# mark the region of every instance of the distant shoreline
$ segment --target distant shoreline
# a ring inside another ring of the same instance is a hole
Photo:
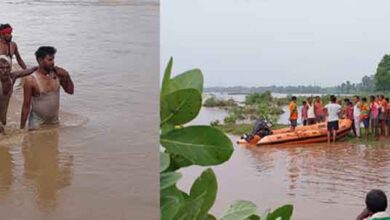
[[[235,87],[208,87],[204,88],[204,93],[223,93],[229,95],[248,95],[248,94],[269,92],[281,94],[306,94],[327,95],[331,94],[340,95],[363,93],[367,93],[368,91],[361,90],[356,91],[350,90],[339,90],[338,87],[327,87],[325,88],[317,86],[295,86],[278,87],[274,86],[264,87],[249,87],[237,86]]]

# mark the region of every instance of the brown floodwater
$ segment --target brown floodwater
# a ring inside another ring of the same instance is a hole
[[[236,200],[247,200],[252,201],[258,206],[260,213],[269,208],[275,208],[287,203],[294,204],[294,212],[293,219],[303,220],[322,219],[332,219],[337,220],[354,219],[364,207],[364,200],[366,192],[373,188],[379,188],[390,194],[389,186],[390,182],[389,176],[390,170],[390,139],[385,139],[376,143],[360,144],[345,142],[339,142],[334,145],[320,144],[293,146],[275,146],[246,148],[235,145],[235,150],[230,160],[223,164],[213,168],[216,174],[218,182],[218,192],[216,202],[211,212],[219,216]],[[178,186],[188,192],[195,178],[206,168],[198,167],[183,168],[183,176]],[[209,109],[203,108],[194,124],[206,124],[209,119],[214,120],[223,117],[226,113],[221,111],[219,116],[216,109]],[[233,143],[240,137],[229,135]]]
[[[23,132],[18,129],[20,114],[20,91],[15,91],[9,111],[7,135],[0,137],[0,219],[29,219],[33,220],[50,219],[159,219],[158,129],[159,43],[159,3],[155,0],[131,1],[127,0],[105,1],[92,0],[72,1],[50,0],[44,1],[26,0],[0,1],[0,23],[11,23],[14,28],[14,38],[24,59],[28,65],[35,65],[34,51],[41,45],[51,45],[57,48],[56,64],[65,68],[70,72],[75,84],[75,94],[71,96],[61,93],[61,125],[56,127],[47,127],[35,132]]]

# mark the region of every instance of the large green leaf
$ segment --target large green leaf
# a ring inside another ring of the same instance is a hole
[[[176,214],[180,208],[180,201],[178,197],[174,196],[165,196],[160,198],[161,208],[160,206],[161,214],[161,219],[166,220],[168,220],[173,219],[173,218]]]
[[[201,198],[203,199],[203,203],[201,209],[200,215],[202,216],[206,216],[209,210],[210,210],[214,203],[216,198],[217,188],[217,182],[216,177],[212,169],[208,168],[196,179],[191,188],[190,193],[190,198],[193,199],[197,198]]]
[[[166,134],[161,136],[160,139],[161,145],[165,147],[169,153],[179,155],[184,157],[196,165],[207,166],[220,164],[228,160],[231,156],[233,152],[233,146],[231,141],[224,133],[217,129],[209,126],[190,126],[179,129],[175,129]]]
[[[177,213],[184,202],[185,200],[184,195],[185,197],[185,193],[181,191],[175,186],[170,187],[160,191],[160,203],[161,219],[164,220],[169,220],[174,219],[174,217]]]
[[[170,154],[170,165],[168,169],[168,170],[173,171],[174,171],[181,168],[187,167],[194,164],[189,160],[187,159],[182,156],[173,154]]]
[[[253,215],[248,218],[245,220],[260,220],[260,216],[256,215]]]
[[[201,210],[201,207],[203,203],[203,199],[200,197],[193,200],[188,200],[186,201],[182,204],[180,209],[177,214],[174,218],[176,220],[193,220],[197,219],[200,214]]]
[[[170,162],[170,158],[169,154],[161,152],[160,153],[160,172],[162,172],[166,170],[169,166]]]
[[[169,88],[171,73],[173,61],[173,60],[172,56],[169,61],[165,70],[164,77],[163,75],[163,80],[161,90],[161,96],[167,94],[169,92]]]
[[[293,206],[289,204],[287,205],[283,205],[285,206],[280,207],[271,213],[267,216],[267,220],[290,220],[291,217],[293,212]]]
[[[247,201],[237,201],[231,206],[229,210],[225,213],[221,219],[222,220],[244,220],[256,214],[256,209],[257,209],[255,204],[251,202]]]
[[[167,123],[175,125],[181,125],[191,121],[197,116],[201,108],[202,101],[201,98],[201,94],[197,90],[193,89],[185,89],[179,90],[168,94],[161,97],[160,115],[161,121],[160,125]]]
[[[206,220],[216,220],[218,219],[214,216],[210,214],[209,213],[206,217]]]
[[[176,92],[174,91],[185,89],[190,89],[188,88],[196,89],[201,95],[203,91],[203,76],[201,70],[197,69],[192,69],[176,76],[170,80],[169,85],[169,93]]]
[[[161,135],[162,134],[164,134],[174,129],[175,127],[174,125],[167,123],[163,124],[160,128]]]
[[[166,173],[160,173],[160,190],[162,190],[172,186],[176,184],[176,182],[182,177],[182,173],[168,172]]]

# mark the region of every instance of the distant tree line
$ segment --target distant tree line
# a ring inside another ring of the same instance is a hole
[[[295,86],[278,86],[248,87],[243,86],[227,87],[213,87],[205,88],[204,92],[220,92],[234,94],[262,93],[268,91],[276,93],[288,93],[286,94],[295,93],[349,93],[368,92],[372,92],[379,91],[386,92],[390,91],[390,55],[386,54],[379,63],[375,74],[368,75],[362,76],[361,82],[353,83],[349,81],[344,82],[339,85],[333,87],[307,86],[303,85]]]

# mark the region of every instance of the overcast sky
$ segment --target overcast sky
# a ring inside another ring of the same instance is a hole
[[[161,4],[161,70],[163,70],[170,56],[174,57],[174,74],[196,67],[202,69],[205,79],[205,86],[232,86],[236,85],[251,86],[284,85],[309,85],[332,86],[347,80],[354,82],[360,81],[363,75],[375,73],[377,65],[383,55],[390,52],[390,0],[384,0],[260,0],[163,0]]]

